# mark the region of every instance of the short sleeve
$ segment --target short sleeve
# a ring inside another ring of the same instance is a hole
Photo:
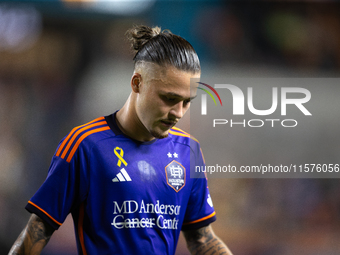
[[[61,158],[54,155],[49,169],[47,178],[25,207],[29,212],[34,213],[49,223],[54,229],[58,229],[75,206],[79,205],[86,197],[86,176],[83,169],[81,160],[77,157],[75,157],[69,162]]]
[[[184,222],[182,228],[182,230],[196,229],[207,225],[215,221],[216,217],[215,212],[212,201],[209,191],[207,179],[205,174],[201,173],[202,176],[195,175],[196,179],[193,179],[193,184],[190,196],[189,201],[185,215]],[[198,147],[195,157],[190,159],[192,160],[191,164],[194,163],[193,167],[198,166],[205,166],[203,155],[201,150]]]

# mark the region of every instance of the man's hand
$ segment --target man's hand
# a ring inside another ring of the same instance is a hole
[[[187,243],[187,246],[191,254],[196,255],[203,255],[201,254],[210,255],[214,254],[225,255],[232,255],[231,251],[228,248],[215,234],[212,229],[210,225],[194,230],[183,231],[183,233]]]
[[[46,222],[33,213],[29,220],[27,225],[15,242],[10,250],[9,255],[39,255],[49,240],[54,231],[54,229]]]

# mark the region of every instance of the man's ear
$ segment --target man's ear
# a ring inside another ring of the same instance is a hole
[[[142,83],[142,78],[141,74],[137,73],[134,73],[131,79],[131,85],[132,89],[135,93],[139,93],[140,87]]]

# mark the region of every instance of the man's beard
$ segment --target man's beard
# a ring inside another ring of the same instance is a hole
[[[150,132],[152,136],[158,139],[162,139],[168,137],[168,132],[166,133],[159,133],[153,130]]]

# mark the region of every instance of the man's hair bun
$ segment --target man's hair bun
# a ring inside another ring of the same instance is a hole
[[[134,52],[137,53],[148,41],[161,33],[161,28],[157,26],[152,28],[147,26],[141,25],[140,26],[136,26],[130,29],[126,32],[127,37],[131,43],[132,48],[136,51]]]
[[[144,25],[136,26],[130,29],[126,33],[127,37],[130,41],[135,53],[134,59],[135,66],[140,63],[148,62],[157,64],[161,66],[173,66],[179,70],[195,73],[200,72],[200,63],[197,54],[191,44],[183,38],[172,33],[168,30],[161,31],[161,28],[156,26],[152,28]]]

